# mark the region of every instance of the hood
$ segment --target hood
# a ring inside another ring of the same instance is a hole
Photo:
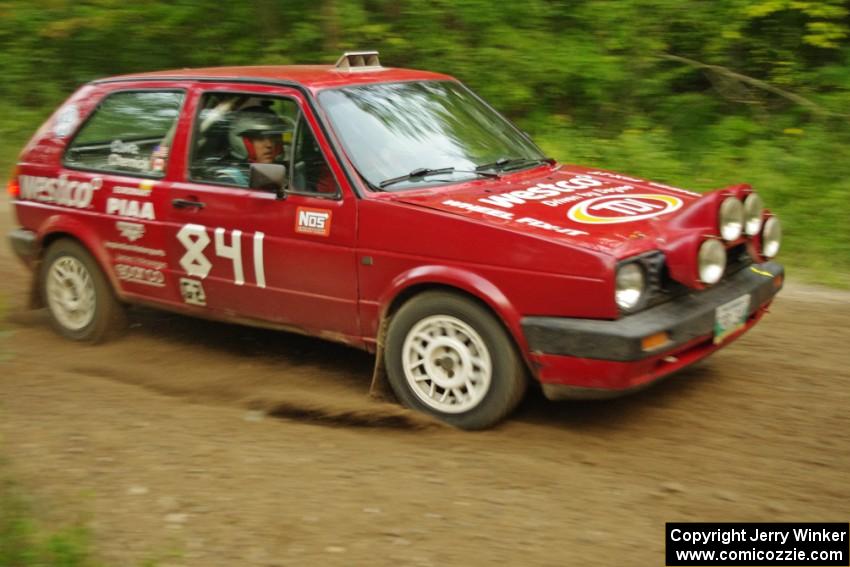
[[[393,194],[393,199],[412,205],[430,208],[509,230],[599,251],[620,258],[654,248],[663,248],[670,221],[679,217],[701,197],[699,193],[603,170],[564,165],[553,169],[538,168],[527,173],[513,174],[498,180],[478,180],[454,187]]]

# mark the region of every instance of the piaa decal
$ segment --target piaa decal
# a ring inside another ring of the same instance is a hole
[[[627,196],[617,195],[603,196],[582,201],[571,208],[568,213],[568,218],[576,222],[588,224],[611,224],[637,221],[671,213],[682,207],[683,201],[677,197],[657,194],[637,194]]]
[[[113,197],[107,198],[106,210],[106,214],[137,218],[144,220],[155,220],[154,208],[152,202],[143,202]]]

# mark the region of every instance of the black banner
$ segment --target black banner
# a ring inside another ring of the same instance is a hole
[[[847,523],[666,523],[666,565],[670,567],[684,566],[850,566],[850,533]]]

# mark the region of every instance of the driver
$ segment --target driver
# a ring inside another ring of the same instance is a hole
[[[291,126],[286,123],[274,112],[261,107],[257,107],[238,111],[232,121],[228,135],[230,165],[218,171],[217,179],[245,187],[249,186],[250,164],[254,163],[263,164],[275,163],[283,159],[283,133],[292,131]]]

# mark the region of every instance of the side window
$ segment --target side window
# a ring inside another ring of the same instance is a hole
[[[298,192],[312,193],[326,195],[334,195],[338,193],[338,187],[334,177],[308,124],[303,118],[297,124],[293,153],[292,170],[292,190]]]
[[[184,96],[183,92],[166,92],[138,91],[134,92],[119,92],[108,96],[101,102],[70,144],[64,156],[64,164],[69,167],[152,177],[162,177],[165,173],[165,167]]]
[[[265,97],[248,94],[220,93],[208,93],[203,96],[194,131],[189,175],[191,180],[244,187],[248,186],[251,163],[273,163],[288,164],[291,156],[293,132],[299,111],[296,101],[281,97]]]

